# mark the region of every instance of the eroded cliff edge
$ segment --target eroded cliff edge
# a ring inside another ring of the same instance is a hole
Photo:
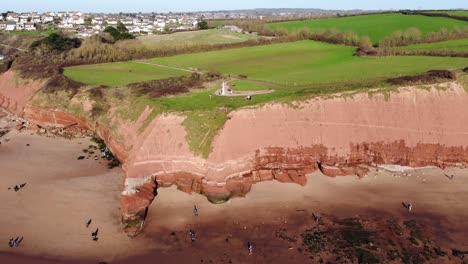
[[[431,86],[401,88],[389,96],[381,93],[363,93],[352,95],[338,95],[308,100],[294,105],[272,103],[252,108],[242,109],[231,113],[227,122],[214,139],[210,156],[206,159],[194,155],[187,144],[185,128],[182,124],[185,118],[182,114],[163,114],[156,117],[141,131],[142,124],[149,118],[152,110],[147,106],[134,123],[111,116],[107,124],[100,123],[86,115],[90,110],[90,98],[78,97],[72,98],[70,104],[82,110],[80,115],[58,108],[39,106],[34,99],[44,83],[39,81],[18,82],[11,71],[0,76],[0,106],[42,127],[49,126],[70,127],[74,129],[92,130],[99,134],[124,164],[126,172],[124,186],[121,196],[122,220],[124,229],[130,237],[142,230],[147,209],[156,195],[157,185],[164,187],[176,184],[181,191],[201,193],[214,203],[223,202],[232,197],[245,195],[254,183],[267,180],[305,184],[307,173],[320,169],[325,175],[333,176],[354,174],[365,177],[369,167],[381,164],[394,164],[412,166],[432,165],[442,167],[451,166],[464,167],[468,162],[468,124],[463,120],[468,120],[468,95],[460,83],[454,82]],[[118,110],[110,108],[107,114],[111,115]]]
[[[139,231],[147,208],[154,197],[153,192],[156,184],[164,187],[176,184],[180,190],[205,194],[211,202],[222,202],[234,196],[241,196],[248,192],[254,183],[267,180],[305,184],[305,175],[319,169],[327,176],[351,175],[365,176],[370,165],[391,164],[411,166],[450,166],[465,167],[468,161],[468,125],[463,121],[468,119],[468,95],[460,84],[448,83],[437,89],[433,87],[422,89],[411,87],[403,88],[389,97],[381,93],[371,96],[367,93],[358,94],[351,97],[339,96],[309,100],[293,107],[285,104],[270,104],[250,109],[243,109],[232,113],[224,127],[215,138],[212,152],[207,160],[193,156],[185,139],[186,133],[182,123],[185,117],[178,115],[166,115],[157,117],[139,139],[129,156],[125,187],[122,196],[123,221],[129,234],[134,234]]]

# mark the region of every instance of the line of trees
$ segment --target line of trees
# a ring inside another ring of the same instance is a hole
[[[382,48],[378,49],[378,55],[381,56],[427,56],[450,57],[461,57],[468,58],[468,52],[464,51],[459,51],[452,49],[447,48],[443,49],[431,49],[423,50],[425,49],[417,50],[407,50],[400,47],[388,47],[386,48]]]
[[[432,17],[443,17],[455,19],[464,21],[468,21],[468,17],[462,16],[453,15],[445,13],[432,13],[429,11],[404,11],[406,12],[402,12],[402,14],[407,15],[420,15]]]

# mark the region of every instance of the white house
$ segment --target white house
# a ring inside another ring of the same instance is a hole
[[[101,25],[103,22],[103,18],[99,17],[94,18],[92,20],[92,24],[94,25],[98,25],[96,24]]]
[[[34,23],[41,23],[41,17],[39,16],[32,16],[31,18],[31,22]]]
[[[24,30],[31,31],[36,30],[35,24],[33,23],[25,23],[24,26]]]
[[[156,22],[155,20],[154,25],[160,28],[164,28],[166,25],[167,24],[163,21],[159,20],[157,21]]]
[[[6,24],[6,30],[9,31],[14,31],[16,29],[16,25],[17,25],[15,21],[8,21]]]
[[[110,19],[106,22],[108,22],[108,25],[117,25],[118,24],[118,20],[116,19]]]
[[[0,30],[6,30],[7,24],[6,22],[0,22]]]
[[[124,25],[133,25],[133,20],[131,19],[123,19],[125,20],[121,21]]]
[[[69,23],[73,24],[78,25],[84,24],[84,19],[81,17],[77,16],[73,16],[70,20],[69,18]]]
[[[54,17],[52,16],[46,15],[48,16],[43,16],[42,18],[42,22],[44,23],[48,23],[54,21]]]
[[[0,61],[4,59],[4,56],[2,55],[0,55]]]
[[[148,25],[144,27],[143,27],[142,31],[145,32],[149,33],[154,31],[152,30],[154,29],[152,25]]]
[[[138,26],[136,26],[130,29],[129,30],[130,33],[139,33],[143,30]]]
[[[9,21],[13,21],[18,22],[19,18],[18,14],[14,13],[8,13],[6,19]]]

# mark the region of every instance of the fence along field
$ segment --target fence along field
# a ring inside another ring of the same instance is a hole
[[[313,31],[322,30],[352,31],[360,36],[369,36],[374,44],[387,37],[397,31],[404,31],[410,28],[418,28],[424,35],[430,32],[434,32],[439,31],[444,28],[448,30],[454,29],[457,27],[461,28],[468,26],[468,22],[442,17],[430,17],[419,15],[407,15],[392,13],[394,14],[382,14],[334,18],[300,21],[285,22],[268,24],[269,28],[274,30],[283,29],[290,31],[298,31],[304,28],[308,28]]]

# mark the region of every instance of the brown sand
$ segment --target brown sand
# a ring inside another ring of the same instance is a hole
[[[57,259],[87,263],[106,261],[114,263],[199,263],[203,262],[226,263],[230,260],[234,263],[303,263],[311,260],[296,250],[300,245],[300,233],[305,229],[315,225],[311,217],[312,212],[321,214],[324,218],[359,217],[378,221],[387,217],[402,219],[414,219],[425,224],[427,231],[436,235],[438,244],[447,249],[454,247],[467,250],[468,214],[468,174],[467,170],[451,169],[444,171],[437,169],[428,169],[410,172],[411,176],[405,176],[401,173],[375,172],[368,177],[360,180],[355,177],[328,178],[317,173],[309,176],[306,187],[275,182],[264,182],[254,185],[247,197],[234,199],[225,204],[217,205],[210,204],[203,195],[182,193],[174,188],[159,189],[159,194],[150,208],[145,229],[141,235],[134,239],[126,238],[119,226],[119,196],[122,180],[122,171],[118,169],[108,170],[104,163],[92,159],[79,161],[77,157],[83,154],[82,150],[92,143],[88,140],[49,139],[24,133],[6,135],[12,139],[0,146],[0,210],[3,214],[0,218],[0,259],[2,263],[57,263]],[[298,242],[292,243],[277,238],[275,234],[279,228],[287,229]],[[26,238],[19,248],[8,248],[7,239],[22,235]],[[17,193],[7,188],[26,181],[26,187]],[[409,213],[400,204],[404,201],[411,201],[414,205],[413,212]],[[197,233],[197,241],[191,244],[187,232],[193,228]],[[90,233],[98,226],[100,241],[92,242]],[[254,255],[248,256],[246,246],[248,241],[254,244]],[[194,218],[192,210],[194,203],[199,207],[199,216]],[[94,219],[90,228],[86,230],[85,223],[90,217]],[[444,173],[456,175],[452,181],[446,178]]]

